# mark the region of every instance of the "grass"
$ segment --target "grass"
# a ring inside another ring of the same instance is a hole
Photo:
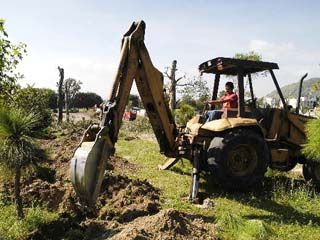
[[[193,204],[185,200],[189,193],[191,181],[191,164],[184,160],[184,166],[180,163],[176,164],[171,170],[165,171],[159,171],[157,168],[158,164],[162,164],[165,159],[159,152],[159,147],[155,141],[150,141],[138,139],[130,141],[119,140],[116,146],[116,154],[125,158],[129,161],[140,166],[140,170],[131,174],[132,178],[146,179],[155,186],[161,189],[162,193],[162,208],[173,208],[191,213],[203,215],[207,221],[215,221],[218,227],[219,236],[223,239],[300,239],[308,240],[320,239],[320,195],[314,188],[308,185],[301,179],[297,175],[285,174],[269,170],[262,186],[249,192],[228,192],[216,185],[211,181],[210,176],[205,176],[202,179],[200,192],[202,199],[207,198],[213,199],[214,207],[209,209],[199,209]]]
[[[16,210],[14,205],[0,205],[0,240],[18,240],[25,239],[28,234],[34,231],[39,227],[44,224],[46,224],[55,220],[58,219],[58,214],[49,212],[38,207],[32,208],[24,209],[25,213],[25,218],[22,220],[17,220]]]
[[[159,171],[157,166],[165,161],[167,159],[160,155],[157,144],[155,142],[144,140],[140,140],[128,141],[120,140],[116,146],[116,150],[117,154],[123,156],[131,162],[140,166],[140,172],[132,173],[130,177],[135,178],[146,179],[156,187],[160,188],[162,191],[163,206],[167,208],[172,207],[186,210],[187,209],[193,208],[193,205],[183,201],[180,199],[188,196],[188,191],[185,190],[189,188],[191,179],[189,173],[192,168],[188,165],[179,169],[179,171]],[[143,146],[143,151],[141,150],[141,146]]]
[[[3,182],[7,182],[11,180],[13,176],[13,171],[8,168],[5,164],[1,164],[0,162],[0,183]]]

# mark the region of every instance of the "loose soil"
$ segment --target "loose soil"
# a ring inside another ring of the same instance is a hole
[[[138,218],[132,222],[122,227],[120,232],[112,236],[110,239],[115,240],[143,239],[156,239],[177,240],[179,239],[184,240],[188,239],[192,240],[197,239],[215,239],[215,228],[214,224],[210,223],[205,223],[201,217],[193,215],[189,215],[185,213],[177,211],[173,209],[166,209],[161,211],[157,214],[152,216]]]
[[[161,191],[153,186],[146,180],[130,179],[125,175],[138,171],[139,167],[118,156],[112,157],[109,161],[107,167],[107,173],[102,184],[102,189],[95,209],[87,208],[80,204],[71,184],[69,170],[70,161],[75,150],[81,139],[84,129],[80,128],[76,128],[52,133],[56,136],[41,141],[42,148],[48,152],[48,159],[44,159],[48,167],[40,179],[35,177],[24,180],[21,191],[25,206],[41,205],[51,211],[58,212],[60,216],[58,220],[49,224],[30,234],[26,239],[143,239],[215,239],[215,229],[214,224],[205,222],[201,217],[191,215],[171,209],[161,209],[160,201]],[[1,189],[5,189],[7,196],[12,195],[12,186],[7,185]]]

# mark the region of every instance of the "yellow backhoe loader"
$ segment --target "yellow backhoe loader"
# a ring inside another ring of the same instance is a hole
[[[189,159],[193,165],[190,198],[195,200],[198,195],[198,184],[201,171],[211,171],[216,182],[228,188],[242,189],[251,187],[261,182],[268,167],[285,171],[292,169],[298,163],[304,164],[304,174],[307,180],[312,179],[316,184],[320,184],[320,167],[303,156],[301,152],[301,145],[306,141],[305,130],[305,124],[308,118],[291,109],[286,103],[273,71],[279,67],[276,63],[244,60],[220,57],[202,63],[199,67],[200,74],[214,74],[214,79],[212,99],[216,99],[221,75],[237,76],[238,94],[238,109],[226,109],[220,118],[207,123],[202,114],[194,117],[183,127],[177,127],[169,109],[163,90],[163,74],[153,66],[144,42],[145,22],[134,22],[122,40],[120,61],[108,101],[103,107],[101,125],[92,125],[86,131],[81,142],[75,152],[71,162],[71,178],[75,191],[83,202],[89,205],[94,205],[99,193],[108,159],[115,151],[115,147],[121,123],[132,85],[134,80],[156,137],[162,154],[170,158],[161,168],[168,169],[181,158]],[[258,108],[254,97],[251,74],[263,71],[270,73],[279,95],[282,104],[282,108]],[[245,102],[244,89],[244,80],[247,76],[250,88],[251,98]],[[303,80],[305,76],[301,80],[301,85]]]

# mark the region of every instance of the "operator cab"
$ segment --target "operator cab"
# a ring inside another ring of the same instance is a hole
[[[257,61],[245,60],[230,58],[218,57],[205,62],[199,65],[199,70],[202,76],[203,73],[215,74],[213,89],[212,100],[216,100],[217,98],[218,91],[220,80],[220,75],[233,76],[237,76],[238,94],[238,109],[226,109],[220,118],[233,118],[237,117],[246,118],[259,118],[260,112],[257,110],[256,99],[254,95],[252,83],[252,74],[265,71],[269,71],[275,84],[279,94],[281,100],[284,107],[287,107],[277,81],[273,73],[273,69],[279,69],[278,65],[277,63]],[[244,78],[247,77],[250,89],[250,99],[245,101],[244,92]]]

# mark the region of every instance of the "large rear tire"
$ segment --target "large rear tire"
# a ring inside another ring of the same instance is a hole
[[[316,187],[320,187],[320,162],[316,161],[308,160],[303,164],[303,174],[306,181],[311,181]]]
[[[230,189],[247,189],[261,182],[267,169],[270,157],[267,145],[263,137],[258,133],[249,129],[233,129],[225,134],[223,137],[215,137],[211,142],[207,152],[208,160],[208,165],[216,182],[221,185]]]

